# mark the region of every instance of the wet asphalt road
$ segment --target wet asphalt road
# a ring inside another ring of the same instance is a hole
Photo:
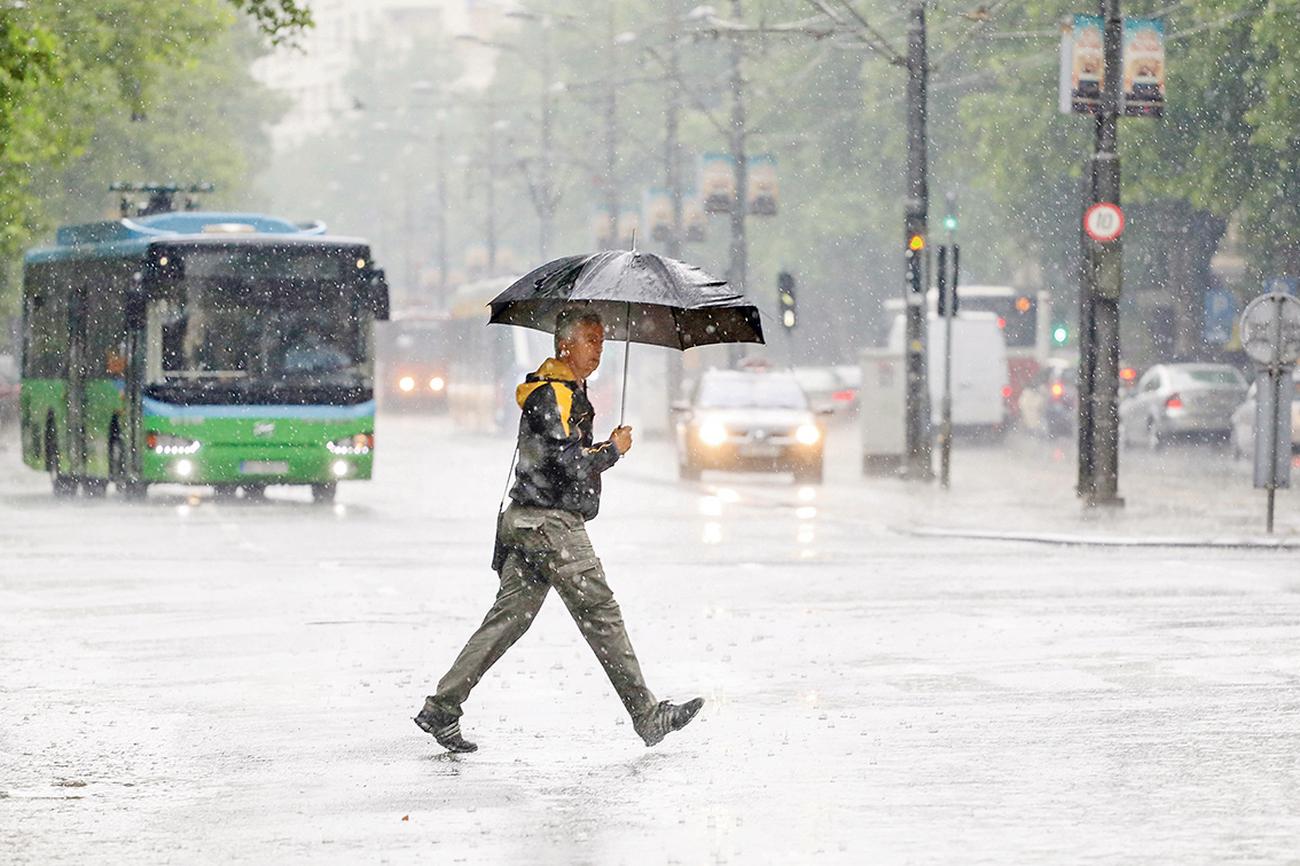
[[[478,688],[463,723],[482,751],[448,757],[408,720],[491,601],[491,521],[512,443],[457,435],[439,418],[381,419],[378,480],[343,488],[337,506],[316,507],[297,491],[246,505],[161,488],[144,504],[51,501],[42,478],[0,454],[0,860],[17,863],[171,862],[910,863],[1287,863],[1300,848],[1300,551],[1081,548],[910,537],[908,525],[1030,526],[1129,535],[1243,533],[1258,529],[1258,498],[1226,455],[1194,449],[1126,457],[1127,513],[1102,519],[1080,515],[1069,492],[1069,457],[1038,441],[964,450],[951,496],[858,476],[849,430],[833,430],[831,476],[822,488],[799,488],[783,477],[706,476],[701,484],[678,484],[666,444],[643,441],[609,478],[604,514],[590,526],[652,687],[664,698],[706,697],[698,722],[647,751],[561,604],[551,598],[531,631]],[[1283,495],[1283,531],[1297,532],[1295,492]]]

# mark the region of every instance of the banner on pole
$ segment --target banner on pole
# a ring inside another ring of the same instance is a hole
[[[608,206],[603,204],[596,204],[593,209],[590,226],[595,249],[618,249],[618,242],[616,237],[611,236],[610,227],[610,212]]]
[[[704,242],[707,238],[707,215],[704,209],[702,200],[695,191],[691,191],[686,197],[683,203],[683,221],[685,228],[685,241],[690,242]]]
[[[747,157],[747,202],[748,212],[753,215],[770,216],[777,214],[779,191],[775,156],[771,154],[757,154]]]
[[[1103,84],[1105,63],[1104,54],[1103,17],[1095,15],[1077,14],[1066,20],[1062,27],[1059,85],[1059,109],[1061,113],[1094,113],[1099,109]]]
[[[702,153],[700,160],[699,185],[703,199],[703,207],[706,213],[729,213],[736,199],[735,162],[729,154],[717,152]]]
[[[1162,117],[1166,93],[1164,22],[1160,19],[1126,18],[1122,21],[1120,111],[1123,116]],[[1076,14],[1066,19],[1061,28],[1060,62],[1058,89],[1058,110],[1064,114],[1077,113],[1090,114],[1099,112],[1105,80],[1104,19],[1097,15]]]
[[[667,189],[656,187],[651,187],[643,191],[641,213],[645,233],[648,239],[661,243],[668,241],[672,233],[673,211],[671,195]]]
[[[1121,91],[1121,111],[1124,116],[1162,117],[1165,100],[1165,44],[1163,19],[1125,18],[1123,22],[1123,77]]]

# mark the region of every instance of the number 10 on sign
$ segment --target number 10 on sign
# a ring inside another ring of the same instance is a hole
[[[1099,243],[1105,243],[1113,241],[1121,235],[1124,229],[1125,219],[1122,211],[1117,205],[1105,202],[1092,205],[1086,212],[1083,221],[1083,227],[1088,236]]]

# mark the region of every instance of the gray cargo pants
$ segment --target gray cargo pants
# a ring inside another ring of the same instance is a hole
[[[655,698],[646,686],[618,606],[590,542],[581,515],[567,511],[509,505],[501,522],[501,538],[509,552],[500,573],[500,588],[495,601],[479,628],[471,637],[429,700],[458,717],[471,691],[493,664],[527,631],[551,588],[555,588],[601,663],[630,716],[636,721],[655,707]]]

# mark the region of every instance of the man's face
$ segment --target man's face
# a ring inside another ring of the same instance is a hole
[[[571,331],[569,337],[560,342],[559,356],[570,368],[579,380],[586,380],[597,368],[601,359],[604,337],[604,326],[591,322],[581,322]]]

